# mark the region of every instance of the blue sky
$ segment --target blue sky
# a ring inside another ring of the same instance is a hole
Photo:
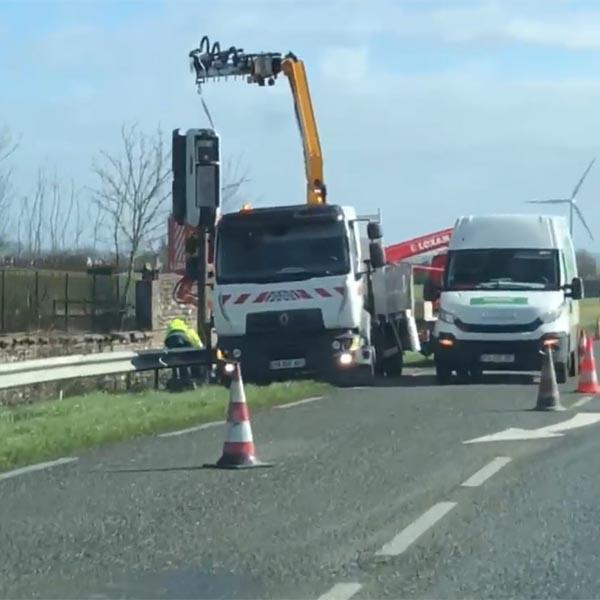
[[[121,123],[136,121],[148,131],[160,124],[168,135],[173,128],[207,127],[187,61],[187,54],[205,33],[226,45],[242,46],[247,51],[293,51],[306,62],[322,138],[330,202],[355,205],[360,213],[382,208],[386,243],[398,241],[451,225],[459,214],[536,211],[524,200],[569,194],[588,161],[600,151],[600,4],[591,0],[459,0],[455,1],[329,0],[175,0],[103,1],[0,0],[0,121],[22,139],[14,159],[15,181],[21,194],[30,193],[37,168],[42,165],[83,187],[95,185],[90,163],[99,150],[115,151]],[[242,156],[252,180],[244,190],[245,197],[262,205],[304,202],[302,155],[286,82],[282,80],[273,88],[258,88],[234,81],[208,85],[204,91],[227,156]],[[600,252],[600,163],[580,191],[580,206],[598,239],[590,243],[581,227],[576,228],[576,243]]]

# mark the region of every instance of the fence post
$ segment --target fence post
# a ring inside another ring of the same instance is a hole
[[[5,287],[6,289],[5,282],[6,270],[2,268],[1,282],[2,286],[1,293],[0,319],[1,330],[4,332],[6,328],[5,327],[5,306],[6,302],[5,295]]]
[[[39,290],[39,272],[40,271],[36,270],[34,276],[34,283],[35,305],[35,315],[37,323],[37,326],[39,329],[41,317],[40,313]]]
[[[91,327],[92,331],[96,331],[96,286],[97,282],[96,279],[96,273],[94,272],[92,276],[92,282],[91,303],[92,301],[91,310],[91,321],[92,319]]]
[[[64,314],[65,322],[65,331],[68,331],[69,327],[69,274],[67,271],[65,274],[65,297],[64,304],[65,316]]]

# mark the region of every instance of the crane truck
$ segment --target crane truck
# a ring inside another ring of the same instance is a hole
[[[240,212],[222,214],[218,219],[214,244],[215,277],[212,302],[218,349],[221,353],[240,362],[246,380],[262,382],[299,376],[323,378],[341,385],[369,385],[376,374],[400,375],[403,367],[403,352],[408,349],[419,351],[419,342],[413,315],[413,290],[410,264],[385,264],[380,217],[359,216],[353,207],[328,204],[320,141],[304,64],[294,54],[266,53],[246,53],[240,48],[231,47],[222,51],[218,42],[211,47],[206,37],[189,55],[199,89],[207,80],[241,77],[251,84],[271,86],[282,73],[289,82],[303,147],[306,178],[306,203],[259,208],[244,206]]]

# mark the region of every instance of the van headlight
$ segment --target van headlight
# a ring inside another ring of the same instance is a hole
[[[456,319],[455,315],[452,313],[444,309],[440,308],[439,310],[438,317],[440,320],[450,324],[454,324]]]
[[[562,315],[564,307],[563,304],[555,309],[547,312],[539,317],[543,323],[550,323],[556,321]]]

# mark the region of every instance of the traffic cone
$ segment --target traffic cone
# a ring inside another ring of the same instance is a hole
[[[222,457],[214,464],[205,464],[204,466],[210,468],[236,469],[273,466],[269,463],[264,463],[256,459],[249,412],[239,363],[236,363],[234,372],[231,379],[231,383],[226,428],[226,439],[224,443]]]
[[[583,362],[585,355],[587,344],[587,335],[585,330],[581,329],[580,331],[578,349],[578,373],[582,372],[581,371],[581,366]]]
[[[592,394],[596,394],[600,393],[600,387],[598,383],[592,338],[588,336],[587,338],[586,351],[581,365],[577,390],[578,393]]]
[[[549,346],[543,354],[542,368],[541,373],[537,401],[535,410],[556,411],[560,411],[564,409],[560,402],[560,398],[552,355],[552,351]]]

